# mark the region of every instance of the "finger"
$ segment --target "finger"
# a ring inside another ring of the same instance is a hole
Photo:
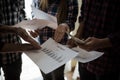
[[[54,40],[57,42],[59,42],[60,32],[58,29],[55,31]]]
[[[60,37],[59,33],[56,33],[54,37],[54,39],[57,43],[58,42],[60,41],[59,37]]]
[[[54,37],[54,39],[57,39],[58,31],[59,30],[55,30]]]
[[[29,31],[30,35],[35,38],[36,37],[39,35],[35,32],[31,31]]]
[[[41,48],[39,44],[40,43],[37,43],[34,39],[30,39],[29,42],[36,48],[40,49]]]
[[[86,43],[92,40],[92,37],[88,37],[85,41],[85,43]]]
[[[77,46],[73,40],[71,39],[70,38],[67,42],[67,44],[70,48],[75,47]]]
[[[57,31],[55,31],[54,38],[54,39],[57,43],[57,37],[58,39],[57,35]]]
[[[36,29],[35,32],[39,35],[41,30],[40,29]]]
[[[59,33],[56,35],[57,39],[56,39],[59,43],[61,41],[64,36],[64,33],[60,33],[62,32]]]

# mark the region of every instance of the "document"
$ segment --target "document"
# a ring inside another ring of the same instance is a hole
[[[78,54],[75,58],[76,60],[82,63],[86,63],[94,60],[100,57],[104,54],[103,52],[93,51],[91,51],[89,52],[81,48],[77,47],[76,47],[72,49],[78,53]]]
[[[50,22],[49,21],[43,20],[42,19],[25,20],[13,26],[13,27],[21,27],[25,29],[31,29],[31,30],[40,29],[44,28],[45,26],[52,26],[51,28],[54,28],[54,24],[50,24]],[[55,28],[58,26],[55,26]],[[53,26],[52,25],[53,25]]]
[[[56,42],[52,39],[51,38],[49,39],[44,43],[43,44],[42,46],[41,44],[42,49],[33,51],[29,51],[25,52],[32,60],[43,72],[47,74],[48,73],[49,73],[63,65],[71,59],[78,55],[78,53],[60,44]]]
[[[57,23],[57,18],[56,17],[42,11],[43,10],[38,9],[33,6],[31,6],[32,8],[32,13],[34,14],[34,18],[47,20],[52,22]]]
[[[21,27],[25,29],[32,29],[30,30],[39,29],[37,28],[41,29],[45,27],[46,26],[50,27],[51,28],[56,29],[58,26],[57,22],[57,18],[40,10],[34,7],[32,7],[32,9],[34,16],[35,19],[31,20],[25,20],[13,26],[14,27]]]

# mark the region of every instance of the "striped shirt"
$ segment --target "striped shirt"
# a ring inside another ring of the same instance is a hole
[[[80,19],[81,19],[85,21],[83,33],[83,38],[92,37],[100,38],[104,38],[108,37],[109,38],[111,42],[113,47],[104,49],[102,50],[104,53],[105,54],[101,57],[95,60],[85,64],[81,64],[85,67],[91,72],[95,73],[96,74],[100,75],[111,72],[119,72],[120,70],[120,19],[120,8],[119,3],[120,5],[120,0],[92,0],[94,1],[86,0],[82,0],[81,15]]]
[[[77,19],[78,11],[78,4],[77,0],[66,0],[68,1],[66,5],[68,6],[68,10],[67,17],[64,23],[67,23],[69,25],[70,29],[70,30],[74,30],[75,26],[75,23]],[[41,29],[40,34],[40,43],[42,43],[46,41],[49,37],[53,37],[55,30],[52,29],[48,27],[44,27],[46,28]],[[48,10],[45,12],[52,15],[55,16],[57,15],[57,11],[59,7],[60,1],[62,0],[52,0],[51,3],[53,4],[49,5],[49,6]],[[39,8],[40,0],[34,0],[33,5],[34,6],[37,8]],[[61,43],[64,44],[65,44],[68,38],[66,34],[64,38],[65,39],[62,39]]]
[[[24,0],[0,0],[0,24],[5,25],[13,25],[19,22],[24,19],[25,15],[24,10],[23,12],[24,6]],[[1,57],[0,61],[0,65],[5,64],[9,64],[15,61],[16,61],[16,60],[21,58],[21,54],[19,53],[9,53],[3,54],[5,53],[0,53],[0,57]],[[0,39],[1,39],[0,41],[3,43],[13,43],[17,44],[22,42],[21,41],[19,37],[18,36],[11,33],[6,33],[2,35],[0,35]]]

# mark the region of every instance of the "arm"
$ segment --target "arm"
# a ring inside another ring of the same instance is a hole
[[[28,44],[17,44],[9,43],[5,43],[0,50],[0,52],[6,52],[4,53],[8,52],[12,53],[10,52],[21,52],[30,50],[34,50],[38,49],[33,46],[34,45]]]
[[[79,38],[83,37],[80,35],[82,35],[82,31],[84,27],[84,19],[83,21],[84,17],[84,13],[83,15],[84,11],[84,0],[82,0],[82,3],[80,9],[80,15],[78,19],[79,23],[79,26],[75,35],[75,37]],[[67,43],[68,46],[69,44],[69,47],[73,47],[77,46],[74,40],[70,39],[69,39]]]
[[[109,39],[110,38],[101,38],[103,39],[93,37],[89,37],[85,40],[85,44],[84,45],[80,45],[78,46],[88,51],[96,50],[101,49],[108,48],[112,47],[112,45]]]
[[[85,44],[83,45],[79,45],[80,47],[89,51],[94,50],[96,50],[108,48],[112,48],[116,49],[116,50],[120,48],[120,38],[119,33],[120,35],[120,30],[118,27],[117,30],[113,33],[109,34],[108,37],[104,38],[99,39],[101,38],[89,37],[85,40]]]
[[[15,28],[16,30],[16,28],[8,26],[9,25],[1,25],[0,23],[0,32],[3,33],[9,32],[12,33],[16,33]]]
[[[4,25],[0,27],[0,31],[3,32],[11,32],[16,34],[17,35],[18,35],[24,40],[31,43],[33,46],[40,48],[40,47],[36,41],[30,37],[28,33],[27,33],[25,29],[18,27],[13,27],[5,25]]]
[[[70,0],[68,4],[68,15],[65,22],[69,27],[70,31],[74,30],[75,26],[75,22],[76,22],[78,14],[78,1],[76,0]]]
[[[77,0],[70,0],[67,4],[68,10],[67,11],[67,15],[65,20],[64,23],[59,24],[58,28],[56,29],[54,37],[55,41],[60,42],[66,32],[66,31],[70,31],[69,32],[73,30],[74,30],[75,26],[75,23],[77,19],[78,11],[78,4]]]

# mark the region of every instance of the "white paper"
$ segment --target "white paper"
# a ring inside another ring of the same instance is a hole
[[[75,58],[77,60],[82,63],[86,63],[94,60],[98,58],[104,54],[103,52],[93,51],[91,51],[89,52],[81,48],[77,47],[75,48],[73,48],[73,50],[79,53]]]
[[[45,27],[46,26],[48,26],[54,29],[58,28],[57,27],[57,24],[52,22],[52,24],[50,21],[41,19],[34,19],[32,20],[25,20],[13,26],[14,27],[21,27],[25,29],[31,29],[32,30],[37,29],[41,29]]]
[[[42,11],[43,10],[38,9],[33,6],[31,6],[32,8],[32,13],[34,14],[34,18],[38,19],[42,19],[48,21],[50,23],[46,26],[48,26],[52,28],[56,29],[58,25],[57,20],[57,18],[56,17]]]
[[[34,14],[34,18],[47,20],[52,22],[57,23],[57,18],[56,17],[46,13],[41,10],[38,9],[33,6],[31,6],[32,8],[32,13]]]
[[[30,30],[39,29],[37,28],[41,29],[45,27],[46,26],[50,27],[51,28],[56,29],[58,26],[57,22],[57,18],[40,10],[34,7],[32,7],[32,9],[34,16],[35,19],[31,20],[25,20],[13,26],[14,27],[21,27],[25,29],[32,29]]]
[[[34,62],[35,62],[38,66],[44,73],[48,73],[58,68],[64,64],[71,59],[78,55],[79,54],[74,51],[56,42],[52,39],[51,38],[44,43],[43,44],[42,46],[41,44],[42,49],[40,50],[33,51],[29,51],[25,52],[33,61]]]

